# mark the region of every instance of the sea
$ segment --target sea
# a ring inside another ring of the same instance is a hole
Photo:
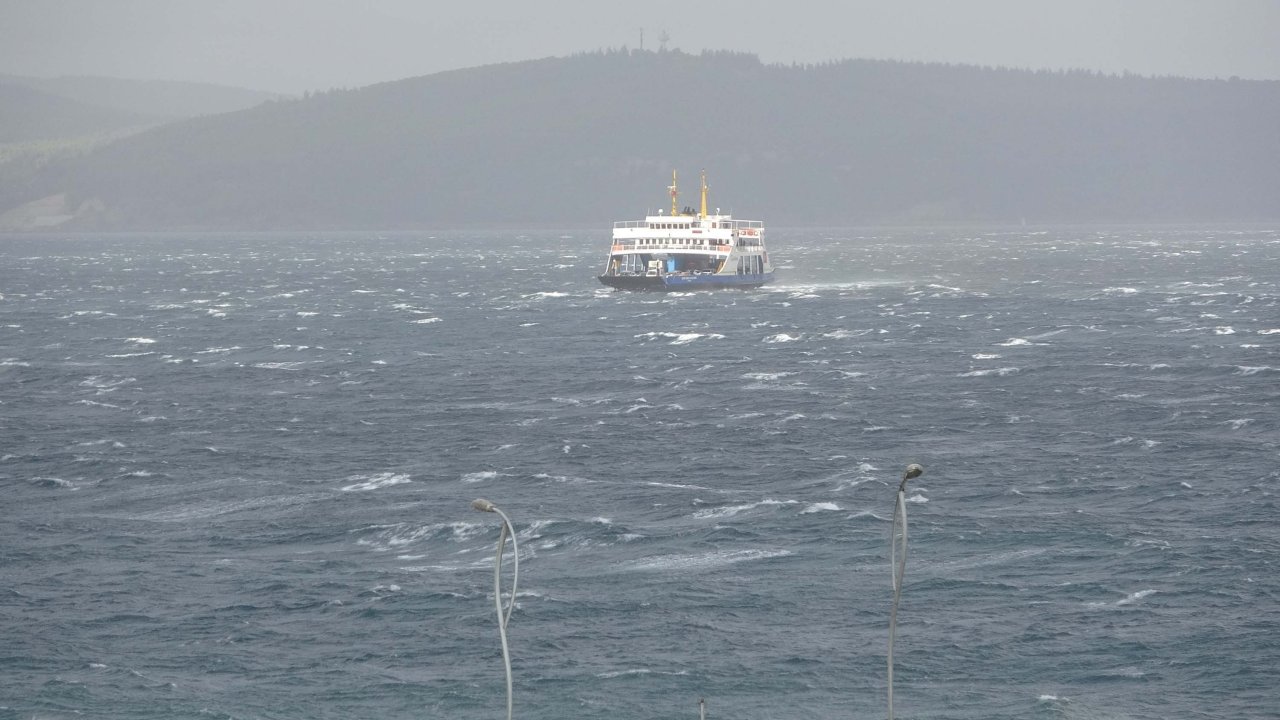
[[[507,627],[515,718],[698,719],[757,720],[886,717],[888,628],[892,599],[890,540],[899,485],[909,462],[926,469],[904,487],[909,547],[893,651],[895,718],[1277,718],[1280,701],[1280,226],[958,229],[770,229],[777,281],[760,289],[666,294],[616,292],[599,285],[608,232],[481,230],[398,233],[0,235],[0,719],[473,719],[505,717],[507,697],[497,606],[513,603]],[[494,587],[501,516],[470,507],[485,497],[512,520],[519,565],[508,542]]]

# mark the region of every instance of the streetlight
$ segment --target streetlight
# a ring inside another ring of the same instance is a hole
[[[504,512],[487,499],[477,498],[471,504],[472,508],[478,511],[496,513],[503,519],[496,554],[494,569],[494,592],[503,659],[506,675],[507,705],[507,720],[511,720],[513,715],[513,689],[511,665],[506,630],[515,600],[518,582],[519,560],[518,548],[514,530],[509,519]],[[513,549],[513,575],[509,603],[504,613],[501,598],[501,577],[500,573],[505,546],[509,535]]]
[[[898,490],[894,514],[894,523],[891,535],[891,566],[893,590],[893,598],[890,624],[887,662],[888,674],[888,719],[893,720],[893,650],[896,631],[896,619],[907,555],[907,520],[905,500],[905,490],[907,481],[923,474],[924,468],[920,465],[913,463],[907,466]],[[900,543],[901,557],[897,558]],[[901,526],[901,533],[899,542],[899,525]]]

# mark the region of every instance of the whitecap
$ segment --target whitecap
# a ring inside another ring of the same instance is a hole
[[[997,343],[998,346],[1008,347],[1021,346],[1028,346],[1033,344],[1030,340],[1023,338],[1011,338],[1001,343]]]
[[[791,335],[784,333],[780,333],[775,335],[764,338],[763,342],[769,344],[774,344],[799,341],[802,338],[798,335]]]
[[[1111,603],[1099,601],[1089,602],[1085,604],[1086,607],[1095,608],[1100,608],[1114,606],[1126,606],[1134,603],[1156,592],[1154,589],[1147,589],[1128,594],[1125,597]]]
[[[1213,329],[1215,335],[1231,335],[1236,333],[1233,327],[1229,326],[1218,326]]]
[[[614,671],[598,673],[595,677],[602,679],[608,679],[630,675],[644,675],[651,674],[652,671],[646,668],[638,668],[636,669],[631,669],[618,671]]]
[[[1004,367],[984,370],[975,370],[959,374],[959,377],[983,377],[992,375],[1001,376],[1005,376],[1020,372],[1020,369],[1016,367]]]
[[[994,359],[998,359],[1002,357],[1000,354],[990,353],[977,353],[970,356],[974,359],[979,360]]]
[[[1263,372],[1272,371],[1276,371],[1276,368],[1269,366],[1237,366],[1237,371],[1233,374],[1248,376],[1254,375]]]
[[[370,475],[355,475],[347,478],[347,482],[356,481],[340,489],[345,492],[368,491],[399,484],[411,482],[409,475],[387,472]]]
[[[62,478],[46,476],[35,476],[30,479],[31,484],[74,490],[79,488],[72,482]]]
[[[429,317],[410,321],[411,324],[430,324],[440,322],[443,320],[438,317]]]
[[[112,409],[122,409],[121,406],[109,403],[100,402],[82,399],[82,400],[75,401],[75,404],[97,407],[102,407]]]
[[[657,332],[649,332],[633,336],[640,339],[672,338],[671,345],[682,345],[690,343],[702,338],[715,339],[722,339],[725,337],[719,334],[685,333]]]
[[[873,331],[869,329],[861,330],[846,330],[843,329],[829,332],[823,334],[823,337],[834,339],[845,339],[868,334]]]
[[[748,561],[790,556],[792,551],[780,549],[744,549],[717,551],[695,555],[673,555],[659,556],[631,564],[629,569],[645,571],[670,570],[701,570]]]
[[[796,372],[788,371],[774,372],[768,373],[764,372],[750,373],[743,374],[741,377],[752,380],[765,380],[774,381],[789,376],[797,374]]]
[[[678,334],[670,344],[675,345],[681,345],[688,344],[706,336],[699,333],[684,333],[682,334]]]
[[[697,485],[672,483],[653,481],[648,481],[643,484],[655,487],[662,487],[678,489],[697,490],[708,491],[712,488]]]
[[[827,502],[812,503],[798,514],[811,514],[824,511],[838,511],[842,509],[835,503]]]
[[[480,471],[464,474],[460,480],[467,483],[476,483],[496,479],[500,474],[495,471]]]
[[[127,342],[132,342],[138,344],[152,344],[156,342],[156,340],[151,338],[141,337],[131,337],[126,339]]]
[[[782,501],[771,499],[767,499],[759,502],[732,506],[723,506],[715,508],[708,508],[694,512],[693,517],[701,519],[707,519],[728,517],[763,506],[775,506],[799,504],[797,500],[788,500]]]
[[[1128,595],[1114,604],[1118,605],[1128,605],[1142,599],[1155,593],[1155,589],[1148,589],[1135,592]]]

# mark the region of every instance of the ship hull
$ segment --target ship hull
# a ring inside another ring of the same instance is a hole
[[[764,274],[724,275],[707,274],[684,276],[686,275],[602,275],[598,278],[602,284],[620,290],[647,291],[678,291],[723,289],[727,288],[748,289],[760,287],[773,279],[773,273]]]

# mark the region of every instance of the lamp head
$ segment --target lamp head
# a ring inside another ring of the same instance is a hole
[[[485,512],[495,512],[495,505],[491,502],[482,498],[478,498],[472,501],[471,506],[474,510]]]

